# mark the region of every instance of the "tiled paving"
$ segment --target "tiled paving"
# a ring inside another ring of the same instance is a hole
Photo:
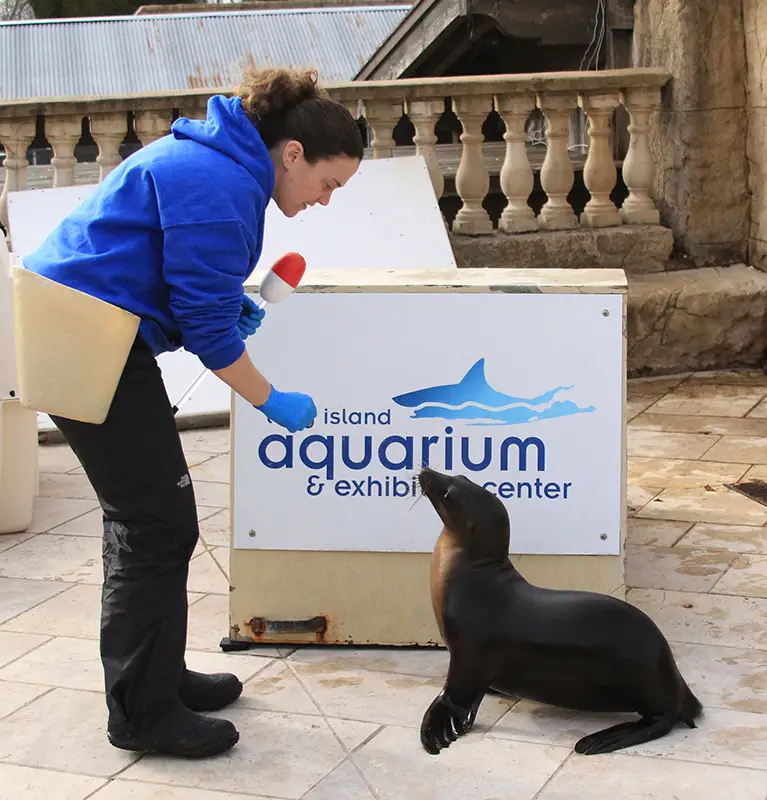
[[[450,800],[616,800],[626,798],[649,800],[767,799],[767,508],[724,487],[744,476],[767,477],[767,375],[758,371],[687,375],[630,382],[628,599],[651,615],[670,640],[683,672],[706,707],[697,729],[677,728],[664,739],[608,756],[580,757],[571,752],[575,738],[609,724],[609,716],[580,714],[488,696],[483,702],[475,731],[435,758],[422,751],[417,735],[421,715],[442,683],[447,661],[444,651],[363,651],[304,649],[223,654],[218,645],[227,625],[228,430],[191,431],[181,434],[196,483],[202,535],[190,572],[189,664],[197,670],[234,670],[246,684],[242,699],[224,712],[241,729],[240,743],[225,756],[192,763],[126,753],[111,748],[104,737],[105,711],[97,640],[100,572],[100,518],[95,497],[73,455],[64,444],[40,448],[41,490],[32,527],[24,534],[0,536],[0,800],[232,800],[243,797],[320,800]]]

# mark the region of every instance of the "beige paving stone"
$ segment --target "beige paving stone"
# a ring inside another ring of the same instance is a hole
[[[657,414],[649,410],[630,420],[630,429],[638,429],[664,431],[671,433],[704,433],[720,435],[761,436],[767,434],[767,423],[759,419],[700,415]]]
[[[255,711],[235,705],[227,708],[226,716],[240,731],[240,741],[228,753],[198,763],[181,760],[146,756],[123,773],[123,779],[159,783],[182,787],[246,793],[292,799],[301,797],[344,760],[346,754],[322,717]]]
[[[20,532],[16,533],[0,534],[0,553],[1,553],[29,539],[36,534]]]
[[[66,473],[81,466],[80,463],[68,444],[60,444],[42,445],[38,447],[38,460],[39,468],[41,473]]]
[[[581,798],[592,800],[611,800],[635,798],[643,800],[717,800],[728,797],[740,800],[763,800],[767,787],[767,772],[704,764],[655,759],[615,753],[592,758],[570,758],[535,800],[575,800]]]
[[[697,523],[677,542],[681,546],[697,547],[724,550],[734,553],[746,553],[767,555],[767,528],[759,526],[727,525],[704,523]]]
[[[118,777],[93,795],[89,800],[274,800],[261,795],[250,794],[245,795],[226,792],[190,789],[186,787],[160,786],[153,784],[124,780]]]
[[[228,508],[221,510],[216,510],[204,519],[200,521],[200,534],[205,543],[209,548],[214,547],[229,547],[230,510]]]
[[[385,729],[352,756],[381,800],[434,800],[440,798],[532,798],[560,766],[569,753],[568,748],[518,742],[511,742],[479,735],[475,730],[453,743],[436,758],[422,750],[417,730],[392,726]]]
[[[679,591],[708,592],[720,580],[736,556],[730,553],[680,547],[663,547],[628,545],[626,563],[626,583],[628,587],[650,588]]]
[[[197,480],[193,479],[193,484],[196,502],[199,507],[203,507],[213,510],[219,510],[225,508],[229,508],[229,484]]]
[[[662,487],[642,487],[629,484],[627,487],[627,508],[629,513],[634,514],[638,512],[663,490]]]
[[[767,508],[746,497],[723,486],[713,486],[710,490],[703,488],[681,489],[667,489],[637,512],[637,516],[647,518],[743,525],[764,525],[767,521]]]
[[[97,500],[97,496],[86,475],[69,473],[65,474],[55,473],[41,473],[40,477],[38,494],[41,496],[77,499]]]
[[[767,481],[767,465],[763,464],[756,464],[741,478],[741,482],[757,480]]]
[[[95,499],[91,500],[63,498],[56,498],[37,496],[34,500],[34,508],[32,521],[27,530],[28,533],[40,533],[48,531],[57,526],[81,516],[98,507],[98,503]]]
[[[757,406],[748,413],[747,417],[754,419],[763,419],[767,418],[767,399],[761,401]]]
[[[767,556],[738,555],[731,566],[712,590],[716,593],[754,597],[767,598]]]
[[[47,587],[68,587],[58,595],[20,614],[2,625],[2,629],[26,633],[96,639],[99,637],[101,601],[101,587],[94,584],[79,584],[71,585],[55,582],[43,582]],[[192,598],[196,599],[200,595],[190,595],[190,603]]]
[[[353,751],[373,736],[376,732],[380,730],[381,726],[375,723],[362,722],[339,718],[327,717],[327,722],[336,735],[341,741],[343,746],[350,751]]]
[[[0,679],[0,718],[6,717],[25,706],[39,696],[50,690],[48,686],[33,685],[30,683],[18,683]]]
[[[634,397],[629,396],[626,405],[626,420],[631,421],[653,405],[662,395],[639,395]]]
[[[49,533],[82,536],[96,537],[100,539],[103,537],[103,513],[100,507],[81,516],[50,529]]]
[[[188,590],[205,594],[211,594],[229,595],[229,585],[228,580],[215,560],[209,552],[205,551],[191,560],[188,581]]]
[[[184,448],[184,453],[187,465],[190,469],[200,465],[209,460],[217,457],[218,454],[214,452],[199,451],[191,448]]]
[[[9,625],[13,625],[18,618],[53,597],[68,590],[70,585],[58,582],[41,581],[21,579],[0,578],[0,627],[6,629]],[[22,629],[18,632],[31,633],[50,633],[46,631],[29,631]]]
[[[446,648],[427,648],[409,649],[396,647],[390,648],[365,648],[358,649],[342,647],[327,648],[303,646],[297,649],[289,658],[290,663],[302,663],[302,672],[318,676],[329,676],[340,670],[357,669],[441,679],[446,676],[449,663],[449,654]]]
[[[672,642],[671,646],[680,671],[706,709],[712,707],[767,714],[767,651],[676,642]]]
[[[767,464],[767,437],[753,437],[723,436],[712,448],[700,458],[705,461],[746,463],[750,465]]]
[[[50,640],[50,637],[41,635],[27,634],[5,631],[0,631],[0,668],[5,666]]]
[[[720,463],[710,459],[707,453],[704,461],[663,458],[628,457],[628,481],[633,485],[672,488],[693,488],[708,485],[737,482],[750,468],[752,463]]]
[[[735,417],[743,417],[759,403],[767,394],[767,387],[759,387],[724,385],[690,385],[686,383],[672,390],[651,407],[654,413]]]
[[[0,576],[5,577],[55,581],[101,583],[103,576],[101,542],[95,538],[63,535],[45,534],[33,538],[12,549],[0,554]]]
[[[320,715],[320,711],[300,682],[284,661],[274,660],[257,673],[244,687],[239,704],[246,708],[276,712],[298,713],[308,715]]]
[[[218,565],[218,566],[226,577],[228,582],[230,567],[230,552],[228,547],[212,547],[209,552]]]
[[[204,452],[216,454],[229,452],[230,448],[230,428],[227,426],[204,429],[192,429],[180,432],[180,438],[185,451],[188,450]]]
[[[759,598],[746,598],[727,595],[690,593],[649,589],[630,589],[627,595],[627,601],[647,613],[670,641],[767,650],[767,600]]]
[[[627,544],[670,547],[677,543],[692,526],[692,523],[661,520],[643,519],[632,517],[627,520]]]
[[[707,434],[673,433],[632,428],[627,430],[627,452],[629,456],[645,458],[699,459],[717,441],[717,437]]]
[[[55,581],[35,581],[0,578],[0,630],[43,635],[71,636],[77,638],[98,638],[101,603],[101,587],[95,584],[71,584]],[[202,598],[202,594],[187,592],[190,606]]]
[[[105,783],[103,779],[80,775],[76,775],[44,769],[33,768],[8,764],[0,764],[0,800],[84,800]]]
[[[332,673],[318,673],[312,670],[311,666],[292,662],[291,667],[327,716],[346,718],[383,724],[419,727],[425,711],[442,688],[445,679],[419,677],[370,671],[357,669],[336,670]],[[477,729],[489,728],[507,711],[513,700],[488,695],[484,700],[477,715]]]
[[[208,481],[222,483],[229,483],[230,479],[230,458],[228,452],[209,459],[191,469],[191,475],[193,480],[198,481]]]
[[[371,800],[375,797],[353,764],[348,761],[344,761],[336,769],[323,779],[310,791],[304,796],[304,800]]]
[[[767,715],[726,709],[708,708],[696,722],[697,728],[691,729],[679,724],[664,738],[632,747],[630,751],[633,756],[652,755],[658,757],[705,763],[761,769],[767,761]],[[521,700],[492,730],[491,737],[559,746],[573,747],[579,738],[618,723],[639,719],[636,714],[619,714],[578,712]]]
[[[99,692],[103,691],[104,677],[99,655],[99,642],[94,639],[80,639],[59,636],[51,639],[45,644],[0,670],[0,680],[14,680],[36,685]]]
[[[112,747],[106,737],[106,708],[103,696],[97,693],[64,689],[53,689],[0,722],[0,740],[3,744],[0,754],[0,761],[34,767],[41,767],[84,775],[107,777],[114,775],[136,760],[137,755]]]

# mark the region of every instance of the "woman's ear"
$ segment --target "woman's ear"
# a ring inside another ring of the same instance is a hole
[[[302,157],[304,152],[303,145],[299,142],[295,140],[289,140],[283,148],[282,159],[285,169],[290,169],[290,167],[296,164]]]

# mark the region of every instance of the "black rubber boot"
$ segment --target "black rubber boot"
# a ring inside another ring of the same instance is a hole
[[[148,720],[139,728],[132,730],[127,726],[122,725],[109,728],[107,733],[110,743],[115,747],[126,750],[190,758],[204,758],[224,752],[236,744],[239,739],[239,733],[231,721],[204,716],[179,705],[168,711]]]
[[[186,707],[193,711],[213,711],[223,708],[238,699],[244,686],[235,675],[227,673],[216,673],[208,675],[186,669],[182,676],[179,691],[179,698]]]

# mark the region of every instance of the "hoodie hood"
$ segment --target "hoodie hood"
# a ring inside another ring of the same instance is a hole
[[[222,95],[215,95],[209,99],[207,106],[207,118],[203,120],[180,118],[171,125],[171,134],[178,139],[189,139],[223,153],[244,167],[263,187],[267,197],[271,197],[274,187],[274,168],[271,156],[254,124],[249,120],[242,108],[241,98],[237,97],[228,98]]]

